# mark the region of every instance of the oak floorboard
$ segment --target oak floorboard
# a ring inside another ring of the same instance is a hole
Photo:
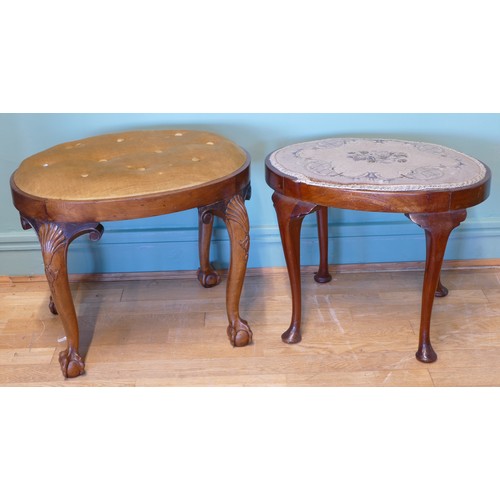
[[[223,376],[213,376],[209,385],[205,376],[166,376],[158,378],[139,378],[136,382],[136,387],[205,387],[208,385],[213,386],[236,387],[282,387],[287,385],[287,379],[285,375],[258,375],[249,376],[228,374]]]
[[[0,367],[4,365],[10,365],[14,364],[18,365],[37,364],[49,364],[53,356],[55,349],[53,348],[15,348],[13,349],[5,348],[0,350]]]
[[[446,304],[447,306],[453,304],[466,304],[487,303],[488,299],[482,290],[458,290],[454,289],[448,296],[439,298],[441,300],[436,300],[435,303],[440,302],[440,305]],[[396,305],[402,303],[419,303],[421,297],[421,293],[418,289],[414,291],[404,292],[384,292],[379,294],[380,298],[386,303],[390,302],[392,304]]]
[[[59,369],[58,354],[65,347],[63,327],[58,316],[52,315],[47,307],[50,294],[46,281],[35,279],[5,279],[0,284],[0,386],[92,387],[175,386],[306,387],[407,386],[500,386],[500,268],[445,269],[442,282],[451,290],[449,296],[435,300],[431,326],[431,338],[438,357],[437,362],[426,366],[415,359],[420,319],[420,299],[423,271],[335,272],[331,283],[317,284],[310,269],[302,275],[303,305],[302,342],[295,345],[284,344],[280,337],[291,321],[291,299],[288,278],[284,270],[247,276],[240,303],[241,316],[250,322],[254,336],[253,342],[245,348],[232,348],[226,334],[226,274],[219,286],[205,290],[189,272],[173,279],[110,280],[102,282],[85,280],[71,283],[80,329],[81,352],[86,357],[86,374],[75,379],[64,380]]]
[[[444,368],[433,368],[429,369],[434,385],[442,387],[498,387],[500,384],[500,366],[492,366],[487,371],[482,367],[471,367],[467,366],[466,368],[457,367],[452,370]]]
[[[432,387],[434,384],[428,370],[423,369],[419,370],[400,370],[344,372],[339,373],[335,372],[326,374],[319,374],[307,377],[299,374],[286,375],[287,384],[294,386],[347,387],[398,387],[402,386],[413,387]]]

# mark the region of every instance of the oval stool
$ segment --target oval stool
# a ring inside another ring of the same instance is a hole
[[[440,272],[449,235],[466,217],[466,209],[482,202],[488,197],[491,173],[486,165],[471,157],[440,145],[399,140],[351,138],[333,138],[289,145],[273,152],[266,159],[266,181],[274,191],[273,197],[292,290],[292,319],[289,327],[282,335],[283,342],[294,343],[301,341],[300,231],[304,215],[317,212],[320,250],[320,265],[314,279],[321,283],[331,281],[327,260],[327,207],[369,211],[402,213],[425,230],[427,250],[422,296],[419,342],[416,358],[423,362],[433,362],[438,358],[430,343],[430,322],[434,296],[446,296],[448,291],[440,282]]]
[[[196,208],[199,214],[199,248],[200,266],[197,277],[204,287],[217,285],[221,279],[208,261],[214,214],[224,220],[229,233],[231,253],[227,284],[226,303],[229,325],[226,331],[233,346],[243,346],[252,341],[252,330],[239,314],[239,303],[249,252],[249,223],[244,201],[250,197],[250,157],[243,149],[222,136],[202,131],[180,130],[155,130],[103,135],[58,145],[24,160],[11,177],[11,188],[14,205],[20,211],[23,229],[34,228],[40,241],[47,278],[51,292],[50,309],[60,316],[66,333],[67,347],[58,357],[64,377],[75,377],[84,373],[84,362],[80,356],[78,323],[68,281],[67,253],[70,241],[87,232],[92,240],[98,240],[104,231],[101,222],[149,217]]]

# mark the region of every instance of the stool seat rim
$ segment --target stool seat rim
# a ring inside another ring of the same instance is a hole
[[[485,164],[485,178],[473,185],[458,188],[442,190],[380,191],[336,185],[332,186],[303,182],[295,177],[284,173],[271,164],[269,160],[271,155],[265,159],[265,175],[267,184],[275,191],[287,197],[321,206],[352,210],[398,213],[430,213],[466,209],[479,204],[488,198],[491,184],[491,171]]]

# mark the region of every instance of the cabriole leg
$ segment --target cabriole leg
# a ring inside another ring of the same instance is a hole
[[[314,276],[315,281],[319,283],[326,283],[331,281],[332,277],[328,269],[328,207],[319,207],[317,214],[318,237],[319,243],[320,262],[318,271]]]
[[[418,350],[415,357],[421,362],[435,362],[438,356],[433,349],[430,340],[430,323],[434,298],[439,291],[440,281],[440,273],[448,239],[453,229],[466,219],[466,210],[427,214],[410,214],[408,218],[424,229],[426,237],[426,244],[427,254],[422,294],[421,317]]]
[[[291,287],[292,299],[292,314],[290,326],[282,335],[282,340],[286,343],[297,343],[301,341],[300,324],[301,326],[301,287],[300,264],[300,236],[302,223],[305,215],[317,210],[317,206],[313,204],[308,203],[287,197],[275,192],[272,197],[277,216],[284,253]]]
[[[208,288],[218,285],[220,282],[220,277],[213,267],[210,263],[210,247],[214,221],[212,212],[204,212],[203,209],[199,209],[199,252],[200,268],[198,269],[197,278],[203,287]]]
[[[230,242],[230,262],[228,274],[226,296],[226,307],[229,324],[227,330],[228,337],[233,346],[240,347],[247,345],[252,341],[252,332],[247,322],[240,317],[239,309],[240,299],[247,267],[250,240],[249,233],[249,222],[244,200],[249,196],[249,187],[240,193],[231,198],[200,209],[201,217],[205,217],[209,212],[222,218],[227,226]]]
[[[59,360],[63,375],[68,378],[76,377],[84,373],[84,363],[79,353],[79,332],[77,319],[68,279],[67,264],[67,253],[69,245],[73,239],[85,233],[90,233],[91,239],[97,240],[101,237],[103,229],[99,223],[88,223],[84,224],[47,222],[30,219],[23,217],[23,228],[33,227],[37,233],[41,246],[46,275],[51,293],[51,311],[58,314],[62,321],[67,341],[67,348],[59,354]]]

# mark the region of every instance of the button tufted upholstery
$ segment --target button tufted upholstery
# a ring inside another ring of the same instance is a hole
[[[15,172],[13,180],[18,189],[29,195],[47,199],[81,201],[123,198],[163,193],[195,187],[230,175],[245,164],[246,154],[240,147],[227,139],[213,133],[187,130],[155,130],[151,131],[136,131],[98,136],[58,145],[27,158]]]
[[[209,288],[220,283],[220,277],[210,262],[210,249],[214,217],[220,217],[227,226],[230,243],[230,255],[226,294],[227,327],[226,332],[232,346],[243,347],[252,341],[252,332],[248,324],[239,314],[239,303],[246,270],[250,243],[249,222],[244,201],[250,197],[250,156],[243,149],[224,137],[208,132],[185,130],[148,130],[104,135],[61,144],[27,158],[11,176],[11,189],[14,205],[19,211],[23,228],[35,230],[39,238],[46,276],[51,292],[50,311],[60,316],[66,336],[67,348],[59,353],[59,361],[64,377],[77,377],[83,373],[85,364],[79,353],[79,328],[68,278],[67,255],[70,242],[86,233],[94,242],[101,238],[104,228],[100,222],[158,216],[190,209],[198,209],[199,237],[198,247],[200,263],[197,276],[202,286]],[[145,258],[141,248],[133,258]]]

